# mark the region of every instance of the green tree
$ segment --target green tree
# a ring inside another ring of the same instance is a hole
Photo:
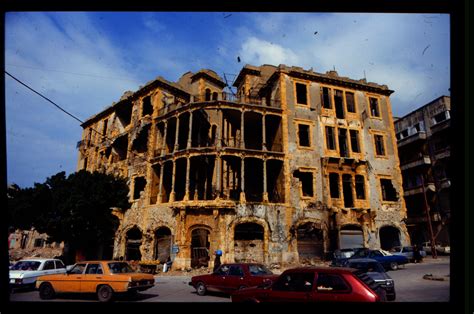
[[[79,249],[85,252],[87,258],[96,258],[98,248],[102,245],[110,245],[118,224],[117,218],[111,214],[111,207],[117,207],[125,209],[130,207],[128,200],[128,186],[125,179],[98,172],[92,173],[82,170],[66,177],[64,172],[58,173],[46,179],[44,183],[35,183],[34,188],[20,189],[9,189],[8,205],[12,226],[19,228],[35,227],[38,231],[47,233],[52,241],[59,242],[63,241],[73,249]]]

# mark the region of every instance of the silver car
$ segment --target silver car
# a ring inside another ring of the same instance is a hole
[[[410,261],[414,261],[414,254],[413,256],[414,251],[414,247],[412,246],[395,246],[389,251],[394,255],[401,255],[407,257]],[[422,258],[426,257],[426,251],[421,248],[420,249],[420,254]]]
[[[62,261],[58,259],[34,258],[17,261],[10,269],[9,274],[9,282],[10,288],[30,287],[34,287],[38,277],[43,275],[56,274],[66,273],[66,268]]]

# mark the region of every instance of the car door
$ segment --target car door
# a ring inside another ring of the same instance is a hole
[[[66,268],[63,262],[59,260],[55,260],[55,273],[58,274],[64,273],[66,272]]]
[[[229,268],[228,276],[227,277],[223,283],[223,288],[226,292],[230,292],[231,291],[236,290],[243,286],[248,286],[245,282],[244,270],[243,269],[241,265],[231,265]]]
[[[349,284],[344,279],[342,275],[333,273],[327,273],[321,272],[317,274],[317,278],[315,291],[312,295],[313,301],[324,302],[331,302],[352,301],[350,294],[351,289]]]
[[[100,263],[88,263],[85,270],[81,284],[81,289],[80,287],[81,292],[86,293],[94,293],[96,292],[96,288],[99,283],[103,281],[103,277],[104,275],[102,267]]]
[[[263,302],[306,302],[311,301],[311,297],[314,286],[314,279],[315,275],[314,272],[292,272],[281,275],[278,279],[272,286],[272,288],[264,290],[258,298]]]
[[[79,263],[75,264],[67,274],[59,275],[55,275],[57,276],[55,280],[51,282],[55,291],[58,292],[80,292],[81,288],[81,281],[83,280],[86,263]]]
[[[223,264],[213,273],[208,277],[207,288],[211,290],[221,291],[225,291],[226,282],[228,274],[229,269],[229,265]]]
[[[43,266],[42,270],[41,275],[51,275],[56,273],[55,270],[55,265],[54,260],[46,260],[43,265]]]

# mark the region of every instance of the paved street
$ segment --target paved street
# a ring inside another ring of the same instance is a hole
[[[396,271],[389,271],[388,273],[395,281],[397,296],[396,302],[445,302],[449,301],[449,280],[441,281],[423,279],[424,274],[431,274],[437,277],[443,277],[449,279],[449,260],[449,256],[440,256],[436,261],[428,256],[422,264],[415,264],[411,263]],[[203,296],[203,297],[197,295],[192,287],[188,285],[190,276],[156,276],[156,286],[139,294],[133,301],[136,302],[231,302],[228,296],[216,294]],[[63,295],[50,302],[97,302],[94,295],[89,296],[79,295]],[[40,301],[37,291],[17,291],[11,295],[11,301]],[[118,299],[117,302],[129,301],[129,299]]]

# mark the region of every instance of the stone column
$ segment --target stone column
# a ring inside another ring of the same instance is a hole
[[[267,202],[269,201],[268,197],[267,186],[267,159],[264,159],[263,162],[263,202]]]
[[[266,143],[266,116],[264,113],[262,116],[262,148],[265,152],[267,150]]]
[[[241,149],[245,149],[245,144],[244,127],[244,110],[242,110],[241,117],[241,140],[240,147]]]
[[[164,120],[164,136],[162,140],[161,154],[159,155],[163,156],[165,154],[166,148],[166,140],[167,136],[168,122],[167,120]]]
[[[246,202],[245,193],[245,159],[243,156],[241,159],[241,189],[240,198],[240,202],[244,203]]]
[[[190,149],[192,145],[192,135],[193,117],[193,111],[190,112],[189,124],[189,128],[187,144],[187,149]]]
[[[190,157],[187,157],[186,160],[187,160],[186,167],[186,177],[185,192],[184,201],[188,201],[189,199],[189,194],[190,176]],[[188,143],[189,145],[189,142]]]
[[[172,202],[174,202],[175,196],[175,182],[176,166],[176,162],[177,161],[173,160],[172,177],[172,187],[169,200],[170,204]]]
[[[161,203],[162,201],[162,189],[163,183],[164,167],[164,163],[163,163],[161,164],[160,165],[160,174],[159,185],[159,189],[157,199],[157,203]]]
[[[215,199],[219,200],[221,195],[221,182],[222,172],[221,157],[219,153],[216,156],[217,169],[216,180],[216,188],[217,198]]]
[[[179,135],[179,126],[180,122],[179,115],[176,119],[176,129],[175,138],[174,151],[172,152],[176,152],[178,150],[179,146],[179,141],[178,143]]]
[[[223,124],[223,113],[222,109],[218,109],[218,120],[219,122],[217,128],[217,132],[216,136],[217,140],[216,146],[218,150],[222,147],[222,142]]]

